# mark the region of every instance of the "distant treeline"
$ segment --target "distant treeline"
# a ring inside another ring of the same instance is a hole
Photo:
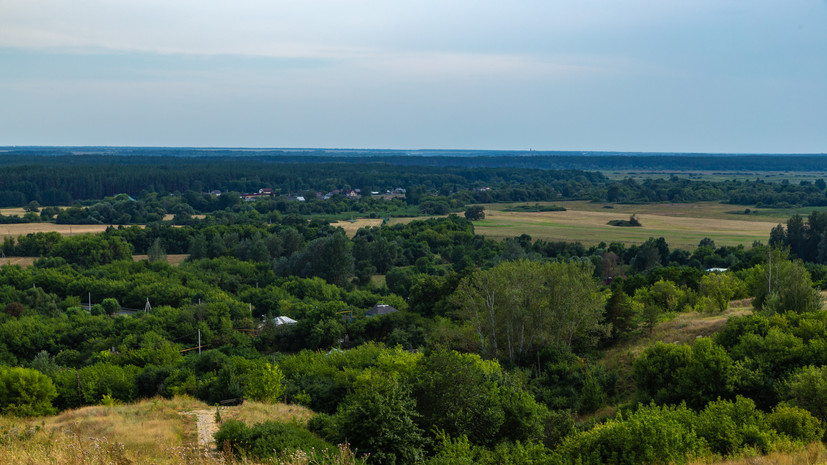
[[[22,206],[35,200],[42,205],[71,205],[78,201],[102,199],[124,193],[141,200],[151,194],[189,194],[186,201],[197,211],[206,211],[200,204],[221,208],[222,201],[195,200],[193,195],[216,190],[239,193],[257,192],[260,188],[272,188],[275,197],[285,194],[305,196],[309,200],[321,193],[359,189],[364,197],[371,192],[381,193],[398,188],[406,189],[405,204],[421,205],[437,195],[454,210],[468,203],[547,201],[574,199],[624,203],[661,202],[727,201],[734,204],[781,208],[827,205],[824,181],[792,183],[770,183],[757,179],[753,181],[695,181],[675,176],[662,179],[612,181],[599,172],[574,169],[544,169],[569,166],[554,164],[567,159],[589,169],[661,169],[668,164],[672,171],[687,169],[721,169],[736,170],[749,165],[751,170],[779,170],[783,160],[785,170],[821,169],[823,157],[813,156],[764,157],[760,156],[604,156],[573,157],[555,156],[425,157],[375,154],[370,156],[323,156],[311,152],[303,154],[284,152],[279,156],[259,154],[231,157],[232,150],[209,152],[179,149],[117,149],[116,154],[74,154],[51,148],[44,153],[34,151],[8,152],[0,156],[0,206]],[[444,208],[421,208],[423,214],[444,214]],[[332,209],[318,207],[316,211]]]

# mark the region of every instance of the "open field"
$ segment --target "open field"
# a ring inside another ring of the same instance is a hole
[[[642,243],[650,237],[664,237],[672,248],[694,249],[703,237],[711,237],[717,245],[742,245],[749,246],[755,241],[767,242],[772,227],[787,219],[790,213],[785,216],[755,215],[735,214],[731,212],[744,212],[737,206],[712,202],[681,204],[612,205],[605,209],[604,204],[572,201],[553,203],[568,209],[562,212],[504,212],[511,204],[486,204],[486,219],[474,222],[476,232],[495,239],[529,234],[532,238],[553,241],[578,241],[590,245],[602,242]],[[617,227],[606,224],[612,220],[628,220],[633,213],[643,226],[639,227]]]
[[[70,235],[90,233],[96,233],[104,231],[109,225],[100,224],[88,225],[73,225],[49,223],[23,223],[21,224],[8,224],[0,225],[0,234],[5,235],[17,236],[40,232],[51,232],[53,231],[65,236]]]
[[[359,218],[361,219],[350,220],[331,223],[332,227],[341,227],[349,238],[354,237],[358,229],[366,227],[381,226],[383,221],[381,218]]]
[[[32,266],[37,257],[7,257],[3,258],[0,258],[0,266],[7,265],[19,265],[24,268]],[[167,254],[167,261],[170,265],[177,266],[184,262],[188,256],[188,254]],[[148,255],[134,255],[133,260],[138,261],[148,259]]]
[[[11,208],[4,208],[0,209],[0,214],[4,215],[5,216],[17,216],[22,217],[26,212],[23,207],[15,207]]]

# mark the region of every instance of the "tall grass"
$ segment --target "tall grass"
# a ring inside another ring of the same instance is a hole
[[[156,398],[133,404],[109,406],[96,406],[67,411],[52,417],[27,420],[0,417],[0,465],[38,465],[43,464],[66,465],[131,465],[144,464],[179,465],[259,464],[259,462],[205,450],[197,446],[197,433],[195,417],[186,413],[198,410],[216,409],[189,397],[177,397],[173,399]],[[297,406],[278,404],[271,405],[249,402],[241,406],[221,409],[223,419],[234,418],[253,423],[267,420],[306,423],[313,411]],[[300,465],[314,463],[345,465],[356,463],[353,454],[346,446],[336,451],[328,452],[325,458],[300,453],[284,457],[278,462],[287,465]]]

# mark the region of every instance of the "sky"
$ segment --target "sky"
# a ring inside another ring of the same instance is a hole
[[[0,145],[44,145],[541,150],[751,153],[827,153],[827,0],[254,0],[0,0]]]

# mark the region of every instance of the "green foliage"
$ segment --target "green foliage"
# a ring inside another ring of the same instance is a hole
[[[798,312],[811,312],[821,309],[823,301],[820,293],[813,288],[811,277],[802,263],[787,260],[787,251],[773,249],[770,253],[766,264],[757,266],[752,270],[748,281],[752,295],[754,296],[753,303],[754,308],[761,309],[767,314],[780,313],[788,310]]]
[[[824,434],[823,422],[818,419],[805,409],[793,406],[781,404],[774,408],[772,412],[766,416],[767,424],[779,433],[785,435],[791,439],[803,445],[809,444],[817,440],[821,440]]]
[[[256,424],[252,428],[237,420],[229,420],[224,422],[214,436],[217,448],[221,450],[228,446],[237,456],[264,459],[272,457],[285,459],[298,450],[306,451],[309,456],[318,451],[330,450],[335,449],[332,445],[320,439],[305,429],[293,424],[270,421]]]
[[[477,355],[459,353],[452,351],[436,351],[420,359],[416,373],[413,391],[421,417],[420,425],[423,429],[435,428],[453,437],[465,436],[474,444],[490,446],[502,440],[522,441],[539,439],[542,435],[545,410],[510,376],[502,370],[497,362],[483,360]]]
[[[636,464],[686,463],[691,455],[702,455],[705,451],[705,444],[697,435],[693,429],[694,413],[684,406],[671,407],[650,405],[642,407],[635,412],[619,416],[589,430],[576,433],[567,437],[557,449],[556,453],[559,463],[570,464]]]
[[[464,213],[465,218],[471,221],[476,221],[485,219],[484,206],[471,206],[466,209]]]
[[[685,401],[691,408],[700,409],[708,402],[718,397],[728,397],[732,395],[735,371],[732,360],[725,350],[707,338],[697,340],[693,346],[668,344],[658,342],[644,351],[635,361],[633,367],[633,376],[636,384],[641,393],[652,398],[655,402],[676,404]]]
[[[827,424],[827,366],[806,366],[792,375],[784,385],[785,391],[785,397],[789,399],[790,403],[795,406],[805,409],[822,422]]]
[[[117,299],[113,298],[105,298],[101,303],[102,308],[103,306],[103,311],[108,315],[113,315],[121,310],[121,306]]]
[[[51,401],[57,396],[57,391],[51,379],[37,370],[19,367],[0,367],[0,414],[29,417],[54,414],[56,410],[52,405]]]
[[[361,452],[370,454],[367,462],[383,465],[406,464],[418,462],[423,458],[425,441],[422,430],[417,426],[418,415],[415,409],[415,403],[404,387],[392,379],[375,377],[369,379],[346,398],[336,415],[342,437],[347,438],[352,446]]]
[[[583,262],[564,262],[542,263],[522,260],[515,262],[504,262],[491,269],[477,272],[462,281],[454,295],[454,301],[477,332],[480,353],[506,361],[513,365],[521,358],[547,344],[557,347],[570,348],[576,338],[592,341],[607,330],[601,323],[604,307],[604,296],[599,292],[593,279],[591,265]]]
[[[738,395],[734,401],[722,400],[710,402],[698,416],[695,428],[697,435],[703,438],[715,454],[730,455],[745,448],[750,447],[757,449],[762,453],[766,453],[770,451],[775,440],[775,431],[768,427],[763,413],[756,409],[755,403],[749,399]]]
[[[262,402],[266,402],[273,403],[278,402],[284,391],[284,387],[282,384],[283,374],[278,366],[272,365],[262,360],[258,360],[253,367],[247,371],[244,393],[245,398]]]
[[[729,302],[738,291],[738,287],[742,285],[737,277],[729,273],[711,273],[703,276],[700,283],[700,292],[710,299],[711,305],[705,310],[723,312],[729,307]]]

